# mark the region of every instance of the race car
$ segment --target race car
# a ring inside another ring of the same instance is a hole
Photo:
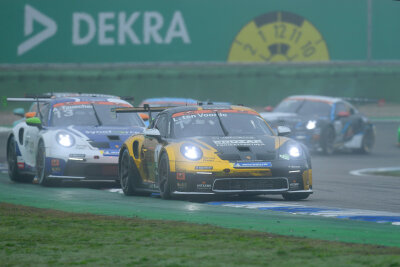
[[[28,114],[27,118],[15,125],[7,140],[7,152],[8,170],[11,181],[30,182],[36,175],[39,185],[51,185],[63,180],[118,180],[118,158],[120,146],[130,135],[144,131],[144,121],[136,114],[117,114],[112,110],[117,107],[131,107],[130,103],[115,97],[93,96],[81,96],[74,97],[22,98],[9,98],[8,101],[27,101],[36,103],[36,107]]]
[[[220,105],[203,105],[170,108],[164,110],[156,108],[152,111],[160,112],[144,132],[134,135],[126,140],[121,148],[119,155],[119,177],[122,189],[125,195],[133,195],[145,192],[159,192],[162,198],[167,199],[177,195],[194,195],[239,194],[257,195],[262,194],[281,194],[285,199],[292,200],[306,199],[312,192],[312,173],[310,156],[306,148],[301,144],[283,136],[291,132],[287,127],[279,127],[277,135],[260,115],[252,109],[242,106]],[[144,112],[139,108],[118,108],[115,112]]]
[[[284,125],[292,129],[290,137],[306,145],[310,150],[319,151],[329,155],[338,150],[349,150],[364,153],[370,153],[375,141],[375,126],[352,105],[348,102],[340,98],[322,96],[306,95],[296,95],[285,98],[272,112],[267,112],[261,113],[261,116],[273,126]]]

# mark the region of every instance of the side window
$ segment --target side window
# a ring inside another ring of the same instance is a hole
[[[159,130],[162,137],[167,137],[168,133],[168,121],[166,113],[165,115],[160,115],[155,123],[155,128]]]
[[[349,112],[349,107],[342,102],[338,102],[336,105],[335,115],[337,115],[341,112]]]
[[[49,118],[49,111],[50,109],[49,104],[45,103],[47,104],[44,104],[44,105],[40,107],[41,113],[43,117],[42,122],[43,125],[47,126],[47,125]]]

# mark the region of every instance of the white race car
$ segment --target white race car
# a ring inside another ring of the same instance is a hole
[[[7,140],[7,157],[10,180],[22,182],[30,182],[36,176],[39,184],[44,185],[52,184],[62,180],[118,180],[118,157],[120,147],[129,136],[143,131],[145,125],[142,119],[136,114],[117,114],[112,110],[117,107],[132,107],[129,103],[116,97],[88,96],[79,96],[75,97],[66,97],[27,99],[8,99],[12,101],[35,101],[37,105],[36,113],[30,112],[27,118],[21,121],[14,126]]]

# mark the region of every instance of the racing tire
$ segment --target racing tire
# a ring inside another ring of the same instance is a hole
[[[160,192],[160,195],[162,199],[170,199],[172,198],[171,191],[171,187],[169,178],[170,174],[169,161],[167,153],[163,153],[160,158],[158,168],[158,184]]]
[[[16,145],[14,137],[12,136],[9,140],[7,147],[7,154],[8,172],[9,176],[12,181],[19,182],[25,182],[27,183],[32,182],[34,176],[33,175],[21,174],[19,173],[18,168],[17,160]]]
[[[308,198],[310,194],[311,193],[291,193],[289,194],[282,194],[282,195],[285,200],[292,201],[303,200]]]
[[[57,181],[52,181],[48,179],[48,173],[46,170],[46,155],[45,146],[43,140],[39,140],[38,148],[36,158],[36,170],[37,172],[36,176],[38,180],[38,184],[44,186],[54,186],[58,184]]]
[[[362,139],[361,147],[359,150],[359,152],[363,154],[367,154],[371,153],[371,151],[375,143],[375,137],[372,131],[370,130],[368,130],[364,135]]]
[[[333,143],[334,144],[335,135],[334,131],[332,127],[328,127],[324,129],[321,136],[321,147],[324,155],[332,155],[334,151]]]
[[[139,177],[139,173],[135,164],[135,163],[131,164],[130,159],[129,150],[125,149],[122,154],[121,160],[119,166],[119,179],[121,187],[125,195],[130,196],[134,195],[138,195],[137,186],[137,182]]]

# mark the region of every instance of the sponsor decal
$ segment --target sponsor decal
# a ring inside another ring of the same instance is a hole
[[[213,166],[195,166],[195,169],[198,170],[212,170],[213,168]]]
[[[110,151],[105,151],[103,152],[103,156],[119,156],[119,151],[116,151],[112,150]]]
[[[214,158],[212,157],[204,157],[203,155],[203,161],[212,162],[214,161]]]
[[[52,167],[51,169],[53,174],[56,173],[60,173],[61,171],[60,167]]]
[[[237,162],[234,164],[234,168],[268,168],[272,166],[271,162]]]
[[[177,172],[176,175],[176,179],[182,181],[186,180],[185,179],[185,173]]]
[[[239,139],[235,140],[213,140],[214,144],[217,146],[235,146],[239,145],[256,146],[261,146],[266,145],[261,141],[263,140],[242,140]]]
[[[206,190],[211,189],[212,185],[211,184],[207,184],[204,180],[201,184],[197,184],[196,186],[198,190]]]
[[[181,190],[182,190],[186,189],[187,183],[185,182],[177,182],[177,188]]]
[[[287,154],[280,154],[279,157],[286,160],[290,160],[290,156]]]

